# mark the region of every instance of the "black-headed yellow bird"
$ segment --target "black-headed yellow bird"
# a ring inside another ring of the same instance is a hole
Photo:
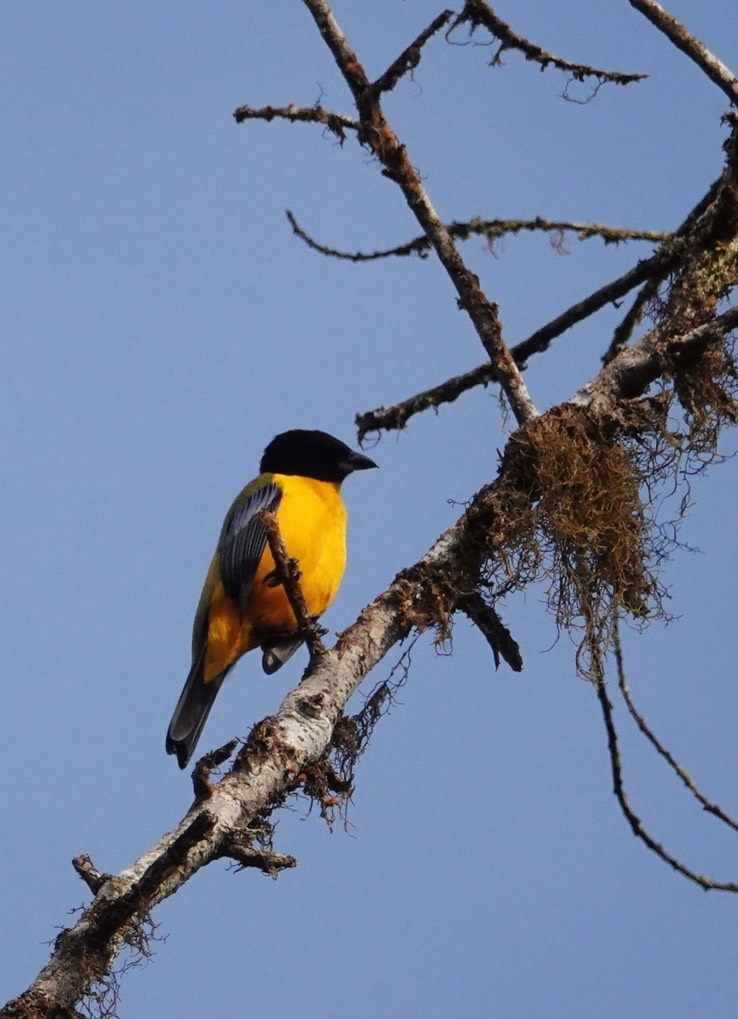
[[[171,721],[166,740],[167,753],[176,754],[181,769],[188,764],[217,693],[228,671],[245,652],[262,647],[264,672],[273,674],[299,647],[303,639],[295,634],[297,622],[282,586],[274,583],[274,563],[259,510],[274,511],[289,556],[299,561],[300,585],[310,615],[320,616],[331,603],[340,585],[346,562],[346,509],[340,494],[341,483],[351,472],[376,467],[374,462],[323,431],[293,430],[278,435],[267,447],[260,463],[260,473],[236,498],[226,516],[196,612],[192,641],[192,666]]]

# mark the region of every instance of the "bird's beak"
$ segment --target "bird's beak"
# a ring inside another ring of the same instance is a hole
[[[372,460],[366,456],[357,452],[351,451],[349,455],[344,459],[340,466],[344,470],[348,473],[359,470],[364,470],[372,468],[377,468],[378,465]]]

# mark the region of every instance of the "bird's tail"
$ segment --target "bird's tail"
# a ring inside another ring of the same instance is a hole
[[[206,683],[204,679],[204,647],[197,659],[193,664],[172,717],[166,737],[166,749],[168,754],[176,754],[179,766],[183,770],[189,763],[216,696],[225,678],[225,672]]]

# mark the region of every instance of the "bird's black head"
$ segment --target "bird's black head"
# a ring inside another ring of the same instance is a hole
[[[261,472],[299,475],[321,481],[341,483],[352,471],[373,468],[377,466],[371,459],[353,450],[341,441],[322,431],[315,430],[295,429],[276,436],[266,448],[260,464]]]

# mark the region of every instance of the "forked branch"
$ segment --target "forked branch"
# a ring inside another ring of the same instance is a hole
[[[685,769],[663,743],[657,737],[635,705],[626,679],[623,653],[617,620],[613,632],[613,647],[618,679],[618,687],[628,710],[639,730],[707,813],[711,814],[738,834],[738,822],[723,810],[720,805],[705,796]]]
[[[458,294],[458,304],[469,316],[490,360],[498,370],[500,382],[516,419],[521,425],[535,417],[537,412],[520,373],[503,338],[497,307],[482,291],[479,280],[465,265],[448,230],[436,212],[417,171],[409,160],[406,148],[400,141],[385,116],[376,93],[363,67],[339,26],[326,0],[304,0],[306,5],[353,95],[360,121],[359,141],[371,151],[382,167],[385,175],[399,186],[411,211],[431,243]]]
[[[618,736],[614,721],[613,707],[607,694],[604,678],[594,685],[601,709],[607,735],[609,756],[613,783],[613,790],[621,810],[635,836],[650,850],[677,872],[706,890],[720,890],[738,894],[738,883],[718,881],[708,876],[701,874],[686,866],[683,862],[666,850],[664,846],[653,838],[631,807],[624,785],[621,756]]]

